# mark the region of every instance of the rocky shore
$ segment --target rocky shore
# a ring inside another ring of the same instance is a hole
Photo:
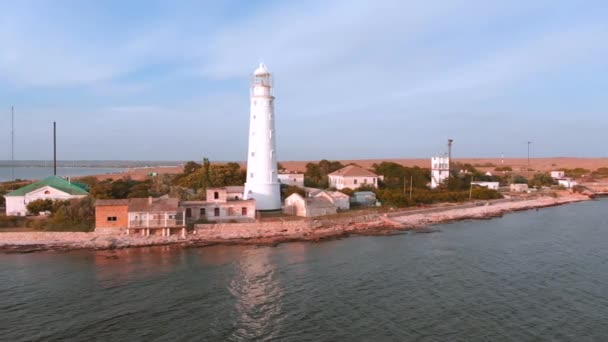
[[[509,212],[540,208],[587,200],[590,198],[579,194],[561,194],[557,196],[545,196],[522,200],[501,200],[425,209],[411,210],[386,214],[376,214],[352,219],[322,219],[295,221],[303,224],[284,224],[283,226],[271,223],[256,223],[247,228],[206,227],[188,235],[185,239],[174,236],[167,237],[155,236],[146,237],[121,235],[114,236],[95,233],[69,232],[0,232],[0,252],[13,253],[24,253],[49,250],[60,251],[83,249],[108,249],[168,245],[175,245],[187,247],[196,247],[220,244],[241,244],[274,245],[285,242],[300,241],[318,241],[345,237],[351,235],[385,235],[406,231],[421,232],[432,232],[432,225],[465,219],[486,219],[501,216]],[[226,231],[231,229],[232,233]]]

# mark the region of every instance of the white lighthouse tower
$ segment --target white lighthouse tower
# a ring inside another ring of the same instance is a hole
[[[250,97],[250,119],[249,146],[247,168],[247,178],[245,186],[244,199],[256,199],[256,210],[272,211],[281,209],[280,184],[278,180],[275,136],[274,113],[274,98],[272,90],[272,77],[266,66],[262,62],[253,74]]]

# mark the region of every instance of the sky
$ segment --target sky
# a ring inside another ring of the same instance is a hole
[[[19,160],[52,159],[52,122],[57,121],[59,160],[200,160],[246,160],[247,148],[250,75],[261,61],[273,72],[274,82],[278,160],[421,158],[444,154],[448,137],[454,139],[453,155],[461,157],[525,157],[529,140],[533,156],[607,157],[608,117],[608,3],[604,1],[515,0],[505,1],[467,0],[203,1],[109,1],[27,0],[0,3],[0,159],[11,159],[11,106],[15,105],[15,158]]]

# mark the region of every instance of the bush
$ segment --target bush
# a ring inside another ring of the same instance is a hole
[[[54,208],[54,201],[51,199],[39,199],[31,202],[27,204],[26,208],[30,214],[37,215],[42,212],[52,212]]]
[[[496,167],[494,170],[498,172],[502,171],[503,172],[507,171],[510,172],[514,170],[509,166],[502,166],[500,167]]]

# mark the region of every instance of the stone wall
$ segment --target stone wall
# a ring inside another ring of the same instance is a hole
[[[195,225],[194,233],[197,239],[238,239],[261,238],[281,236],[293,236],[295,237],[312,233],[316,230],[323,229],[329,229],[347,231],[353,225],[364,223],[377,223],[380,217],[376,214],[367,215],[326,219],[317,219],[263,222],[243,223],[233,223],[201,224]]]

